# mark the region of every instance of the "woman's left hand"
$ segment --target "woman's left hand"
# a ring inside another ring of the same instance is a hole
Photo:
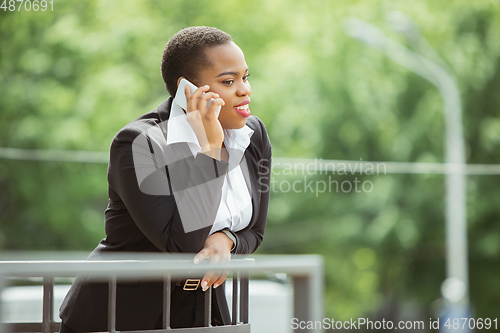
[[[210,263],[217,264],[225,264],[230,262],[231,256],[231,250],[233,246],[233,241],[222,232],[217,232],[207,237],[202,250],[197,254],[193,260],[196,265],[206,259],[208,259]],[[215,289],[224,282],[228,275],[228,271],[210,271],[206,273],[201,282],[201,286],[204,292],[212,285]]]

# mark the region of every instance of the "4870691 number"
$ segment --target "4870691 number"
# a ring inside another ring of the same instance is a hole
[[[48,10],[53,11],[53,0],[48,1],[46,0],[4,0],[0,6],[0,10],[9,11],[36,11],[34,12],[41,11],[46,11]]]
[[[479,319],[471,318],[448,318],[444,325],[446,327],[449,329],[453,329],[455,330],[459,329],[463,329],[467,327],[472,330],[477,329],[477,330],[488,329],[493,329],[497,330],[497,318],[493,319],[487,318],[477,318]]]

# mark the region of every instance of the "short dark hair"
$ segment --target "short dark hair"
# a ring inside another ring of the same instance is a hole
[[[182,76],[196,84],[197,75],[201,68],[210,66],[211,65],[204,52],[206,48],[223,44],[232,41],[232,37],[228,34],[216,28],[204,26],[195,26],[186,28],[178,32],[170,38],[164,49],[161,64],[161,73],[167,90],[172,97],[175,96],[178,78]]]

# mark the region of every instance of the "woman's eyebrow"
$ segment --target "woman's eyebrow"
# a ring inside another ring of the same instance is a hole
[[[229,71],[228,72],[224,72],[217,75],[216,78],[226,75],[235,75],[235,76],[239,75],[239,72],[235,72]],[[249,68],[247,67],[245,71],[245,73],[248,72]]]

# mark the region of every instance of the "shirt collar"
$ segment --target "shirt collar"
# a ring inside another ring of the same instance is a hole
[[[224,129],[225,139],[224,139],[226,147],[237,149],[244,151],[248,147],[250,143],[250,139],[254,132],[249,126],[245,124],[242,128],[236,129]]]
[[[187,142],[199,146],[198,140],[195,134],[187,120],[184,112],[174,99],[171,106],[170,116],[168,120],[167,127],[166,140],[168,145],[175,143]]]
[[[224,143],[229,154],[229,168],[230,170],[234,169],[237,165],[239,165],[243,157],[245,150],[249,146],[250,142],[250,138],[254,132],[249,126],[245,124],[242,128],[236,129],[224,129]]]

